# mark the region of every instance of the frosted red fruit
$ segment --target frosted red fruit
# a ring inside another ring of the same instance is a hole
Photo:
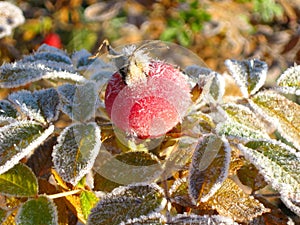
[[[124,131],[130,134],[135,135],[140,138],[145,138],[158,137],[163,135],[173,128],[184,116],[191,102],[190,97],[190,88],[186,76],[172,65],[161,61],[151,61],[149,65],[149,71],[146,81],[137,83],[133,85],[126,85],[118,71],[111,78],[108,83],[105,95],[105,106],[108,114],[115,125]]]
[[[62,47],[61,40],[60,36],[58,34],[54,33],[50,33],[48,34],[47,34],[43,41],[43,43],[45,43],[46,44],[57,48],[61,48]]]

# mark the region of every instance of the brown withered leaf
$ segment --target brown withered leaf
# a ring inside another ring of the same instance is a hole
[[[276,206],[265,199],[261,197],[258,197],[259,201],[261,202],[272,211],[265,213],[258,217],[253,219],[249,224],[250,225],[274,225],[272,224],[280,225],[284,225],[288,224],[289,219],[287,215],[286,215]]]
[[[236,173],[236,171],[240,169],[244,164],[245,160],[242,160],[244,159],[240,157],[240,152],[238,148],[237,148],[233,145],[231,145],[231,156],[229,168],[229,176],[237,174]]]
[[[251,163],[247,163],[241,167],[237,172],[237,175],[242,184],[252,188],[252,191],[255,191],[260,189],[266,186],[267,184],[264,179],[262,175],[260,174],[258,169],[252,164]]]
[[[53,166],[52,157],[52,155],[51,157],[53,147],[56,143],[56,136],[52,137],[36,149],[32,155],[31,155],[26,164],[30,167],[36,176],[39,177],[47,178],[50,174],[51,167]]]
[[[262,215],[262,214],[271,211],[263,206],[264,205],[257,200],[252,196],[245,194],[243,191],[235,182],[228,178],[225,180],[220,188],[212,198],[207,202],[221,215],[226,216],[232,218],[236,221],[241,222],[247,222],[258,216]]]

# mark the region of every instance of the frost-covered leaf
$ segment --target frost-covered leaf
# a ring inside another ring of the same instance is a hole
[[[56,170],[62,178],[66,181],[76,185],[81,178],[91,169],[93,165],[100,148],[101,143],[100,141],[101,137],[99,128],[96,123],[91,123],[85,124],[73,124],[63,130],[58,138],[58,144],[54,146],[54,149],[52,154],[54,166]]]
[[[300,202],[299,198],[295,200],[292,196],[292,198],[288,196],[284,195],[283,195],[280,197],[283,203],[292,211],[299,216],[300,216]]]
[[[55,88],[49,88],[47,89],[36,91],[33,93],[33,95],[37,102],[39,106],[41,113],[48,123],[49,122],[54,121],[58,119],[60,103],[60,101],[58,93]]]
[[[40,46],[39,47],[37,50],[37,52],[41,53],[42,52],[54,53],[55,54],[63,55],[67,56],[67,53],[63,50],[60,49],[44,43],[45,44],[43,44]]]
[[[267,138],[269,137],[265,130],[264,125],[260,119],[258,118],[256,114],[251,111],[248,107],[242,105],[231,103],[222,106],[222,110],[226,111],[226,117],[225,121],[218,124],[216,130],[219,135],[224,135],[230,139],[234,139],[243,140]]]
[[[97,99],[98,94],[96,86],[94,82],[88,82],[82,85],[73,85],[69,84],[63,85],[58,88],[58,92],[59,92],[62,104],[62,111],[72,118],[73,120],[80,121],[86,121],[90,119],[94,115],[98,98]]]
[[[18,87],[29,83],[35,81],[40,80],[44,74],[48,72],[43,66],[34,64],[32,63],[22,64],[16,63],[12,63],[10,64],[9,63],[2,65],[0,68],[0,87],[5,88],[9,88]]]
[[[74,120],[81,121],[86,121],[90,119],[95,113],[97,101],[98,100],[97,98],[98,94],[96,86],[94,82],[88,82],[80,86],[79,84],[76,89],[76,90],[72,107],[72,117]]]
[[[42,52],[38,53],[33,54],[35,55],[30,55],[26,57],[17,63],[25,63],[23,64],[33,63],[45,66],[45,67],[58,72],[63,72],[63,71],[68,73],[75,74],[75,69],[71,63],[71,61],[69,57],[64,55],[46,52]]]
[[[38,191],[38,186],[37,179],[33,173],[30,168],[23,164],[17,164],[12,168],[4,173],[0,175],[0,193],[4,195],[14,196],[21,197],[29,197],[37,195]]]
[[[232,103],[227,103],[229,104],[222,105],[223,110],[224,110],[229,118],[252,129],[262,131],[260,132],[265,133],[265,130],[264,125],[262,122],[255,113],[250,110],[251,109],[243,105]]]
[[[70,84],[66,84],[58,87],[57,90],[59,94],[61,102],[61,110],[70,117],[72,118],[72,109],[74,98],[74,97],[76,90],[76,85]]]
[[[208,200],[220,187],[223,181],[227,178],[231,154],[230,153],[231,150],[229,144],[225,138],[221,138],[215,135],[211,134],[212,135],[205,136],[199,143],[194,153],[191,165],[189,171],[189,193],[196,203],[199,201],[204,202]]]
[[[22,91],[15,92],[9,95],[8,98],[9,100],[19,107],[22,112],[31,119],[34,120],[35,120],[41,123],[45,123],[46,122],[44,117],[43,116],[40,108],[38,104],[37,100],[30,91],[24,90],[20,90]]]
[[[218,215],[201,215],[203,216],[192,214],[188,215],[184,214],[179,214],[172,218],[172,220],[171,224],[190,225],[238,225],[238,223],[236,223],[230,218]]]
[[[266,207],[257,200],[250,196],[244,193],[242,189],[235,183],[230,179],[226,179],[220,188],[215,194],[208,202],[214,209],[218,211],[219,214],[233,219],[240,222],[247,222],[258,216],[262,215],[264,213],[269,211]]]
[[[257,94],[250,99],[254,102],[250,102],[252,107],[268,120],[275,125],[282,136],[300,150],[300,105],[296,103],[289,100],[283,96],[275,92],[271,91],[265,91]]]
[[[60,62],[71,65],[72,63],[71,59],[65,54],[62,53],[58,51],[54,52],[55,51],[37,51],[37,52],[31,55],[29,55],[23,58],[21,62],[34,62],[39,61],[50,62],[50,61],[59,63]],[[47,66],[47,64],[44,65]]]
[[[249,60],[240,61],[236,60],[226,60],[225,63],[226,66],[234,78],[236,82],[239,86],[244,97],[247,97],[256,93],[264,84],[266,79],[268,67],[266,63],[262,61],[256,59],[253,59]]]
[[[39,124],[33,121],[19,121],[21,122],[16,122],[0,128],[0,174],[5,172],[11,168],[21,160],[21,159],[29,154],[43,142],[48,136],[52,134],[54,130],[54,126],[52,125],[45,129]]]
[[[84,49],[83,50],[77,51],[72,55],[72,61],[74,65],[75,65],[77,69],[81,71],[85,70],[98,59],[94,58],[91,58],[91,53]]]
[[[94,166],[94,170],[101,176],[97,178],[97,189],[104,191],[108,191],[113,187],[119,186],[120,184],[125,185],[136,183],[148,182],[149,183],[159,178],[163,171],[160,163],[158,158],[154,155],[150,153],[141,151],[136,151],[128,152],[112,156],[107,151],[101,151],[98,156]]]
[[[87,79],[75,73],[61,70],[62,69],[53,69],[56,65],[51,65],[51,61],[49,63],[51,67],[45,66],[44,64],[37,62],[16,62],[14,63],[6,63],[0,67],[0,87],[5,88],[12,88],[22,86],[32,82],[37,81],[43,79],[67,79],[72,80],[78,82],[83,82]],[[60,68],[60,65],[57,65],[56,67]]]
[[[266,138],[265,139],[269,138],[269,136],[265,133],[259,130],[252,128],[240,123],[236,122],[231,119],[229,119],[224,122],[218,124],[216,128],[217,133],[220,135],[224,135],[229,139],[236,139],[241,141]]]
[[[165,225],[167,220],[165,216],[160,213],[154,212],[155,213],[151,213],[148,215],[143,215],[139,217],[127,220],[126,222],[121,222],[120,225],[141,225],[145,224],[150,225]]]
[[[264,140],[259,141],[250,141],[244,146],[240,144],[239,147],[244,154],[247,159],[258,168],[260,172],[264,177],[267,182],[276,190],[280,192],[283,196],[287,196],[292,199],[296,202],[300,203],[300,169],[300,158],[299,153],[297,156],[296,150],[278,141]]]
[[[115,189],[110,193],[103,197],[99,202],[95,208],[93,208],[91,213],[89,216],[87,224],[94,225],[106,225],[108,224],[113,225],[117,225],[123,222],[126,224],[125,222],[131,219],[137,218],[143,215],[147,215],[151,213],[159,211],[166,206],[166,200],[164,196],[164,192],[159,186],[154,183],[150,184],[138,184],[121,187]]]
[[[7,123],[15,122],[15,120],[18,116],[18,113],[16,109],[9,101],[5,100],[0,100],[0,124]]]
[[[16,224],[21,225],[34,225],[41,224],[54,225],[58,225],[58,220],[56,207],[52,200],[48,199],[47,197],[41,196],[35,199],[29,200],[23,204],[19,210],[17,215],[16,218]]]
[[[83,214],[85,219],[87,219],[89,214],[90,214],[91,209],[93,208],[98,201],[98,199],[94,193],[90,191],[82,191],[80,194],[80,203]]]
[[[280,76],[277,81],[277,89],[285,93],[292,94],[300,95],[300,65],[299,65],[289,68],[281,75]]]

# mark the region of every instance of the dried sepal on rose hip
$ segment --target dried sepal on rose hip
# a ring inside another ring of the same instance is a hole
[[[186,76],[177,67],[166,62],[150,58],[146,52],[147,48],[130,46],[123,49],[123,53],[115,57],[119,70],[113,74],[107,85],[105,96],[105,105],[107,112],[115,126],[129,134],[143,139],[148,138],[159,137],[165,134],[169,131],[181,121],[191,103],[190,87]]]

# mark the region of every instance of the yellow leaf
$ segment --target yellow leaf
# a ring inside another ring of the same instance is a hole
[[[208,202],[212,207],[214,209],[221,215],[225,216],[230,217],[239,222],[247,222],[258,216],[259,216],[266,212],[269,212],[269,209],[265,208],[263,204],[262,204],[257,200],[253,197],[246,194],[243,191],[235,182],[230,179],[226,179],[220,188],[212,198]]]

